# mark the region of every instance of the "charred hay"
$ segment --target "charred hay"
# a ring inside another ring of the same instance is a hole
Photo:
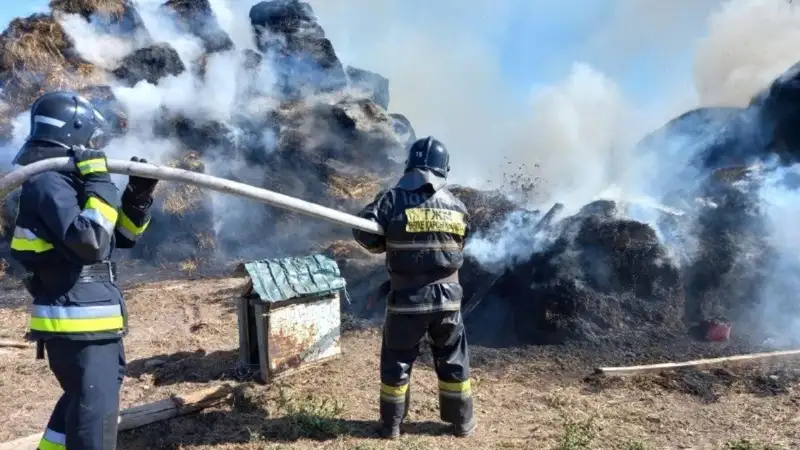
[[[130,86],[134,86],[141,81],[146,81],[152,84],[158,84],[159,80],[170,75],[177,76],[184,72],[186,68],[176,50],[169,43],[159,43],[154,45],[136,50],[122,60],[119,66],[112,72],[116,77]]]
[[[526,343],[556,344],[572,341],[596,343],[630,341],[658,330],[683,330],[684,295],[679,271],[658,238],[655,230],[645,223],[619,218],[614,202],[601,201],[587,205],[577,214],[565,219],[554,229],[552,242],[541,251],[533,254],[529,260],[512,268],[499,280],[495,294],[504,301],[510,311],[516,339]]]

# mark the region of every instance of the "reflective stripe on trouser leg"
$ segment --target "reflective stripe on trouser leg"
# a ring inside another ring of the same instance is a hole
[[[408,401],[410,393],[409,385],[408,383],[401,386],[392,386],[381,383],[380,398],[380,416],[383,424],[388,426],[399,425],[406,416],[408,411]]]
[[[66,428],[66,413],[69,407],[71,399],[65,392],[55,404],[42,439],[39,444],[38,450],[46,450],[51,449],[64,450],[66,443],[66,437],[64,433]]]
[[[456,424],[465,424],[472,420],[473,412],[473,404],[470,380],[460,382],[440,381],[439,382],[439,392],[440,414],[441,418],[444,422]]]
[[[39,443],[38,450],[66,450],[66,438],[65,434],[54,431],[49,428],[47,428],[42,438]]]

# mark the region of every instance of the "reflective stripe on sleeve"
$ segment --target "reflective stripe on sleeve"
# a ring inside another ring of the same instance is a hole
[[[15,228],[11,243],[11,249],[16,251],[40,253],[47,251],[54,248],[52,244],[40,238],[31,230],[17,226]]]
[[[136,226],[130,218],[123,212],[121,212],[117,221],[116,230],[125,237],[130,240],[133,241],[143,234],[149,225],[150,221],[149,219],[143,226]]]
[[[40,440],[38,448],[40,450],[66,450],[66,438],[65,434],[54,431],[48,428],[45,432],[42,439]]]
[[[54,306],[34,305],[31,315],[30,328],[34,331],[58,333],[78,333],[112,331],[122,330],[124,327],[121,305],[91,306],[71,306],[67,307],[61,306]]]
[[[97,158],[79,162],[76,165],[77,169],[80,171],[81,175],[86,175],[94,173],[103,173],[107,172],[106,160],[102,158]]]
[[[89,197],[80,215],[98,224],[110,234],[114,232],[113,231],[119,215],[116,209],[106,203],[98,198],[94,197]]]

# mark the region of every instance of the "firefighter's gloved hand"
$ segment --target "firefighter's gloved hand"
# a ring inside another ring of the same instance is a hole
[[[72,158],[79,175],[83,180],[110,180],[110,176],[107,169],[107,159],[105,153],[100,150],[90,149],[79,146],[75,146],[70,150],[69,154]]]
[[[131,175],[129,178],[128,186],[127,190],[129,190],[132,196],[138,199],[145,199],[151,197],[159,180],[155,179],[140,177]],[[142,163],[149,163],[146,159],[133,156],[130,161]]]

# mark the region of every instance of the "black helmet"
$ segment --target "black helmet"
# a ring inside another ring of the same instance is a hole
[[[442,177],[446,178],[450,170],[449,161],[449,154],[447,149],[442,142],[430,136],[415,141],[409,150],[408,158],[406,162],[406,171],[414,169],[426,169]]]
[[[33,161],[55,156],[35,156],[27,151],[32,148],[47,148],[55,150],[60,148],[66,150],[79,146],[95,149],[102,149],[109,142],[109,127],[106,120],[89,101],[76,93],[59,91],[47,93],[38,98],[31,107],[31,130],[25,144],[15,158],[13,163],[25,165]],[[48,155],[55,155],[55,152],[47,152]]]

